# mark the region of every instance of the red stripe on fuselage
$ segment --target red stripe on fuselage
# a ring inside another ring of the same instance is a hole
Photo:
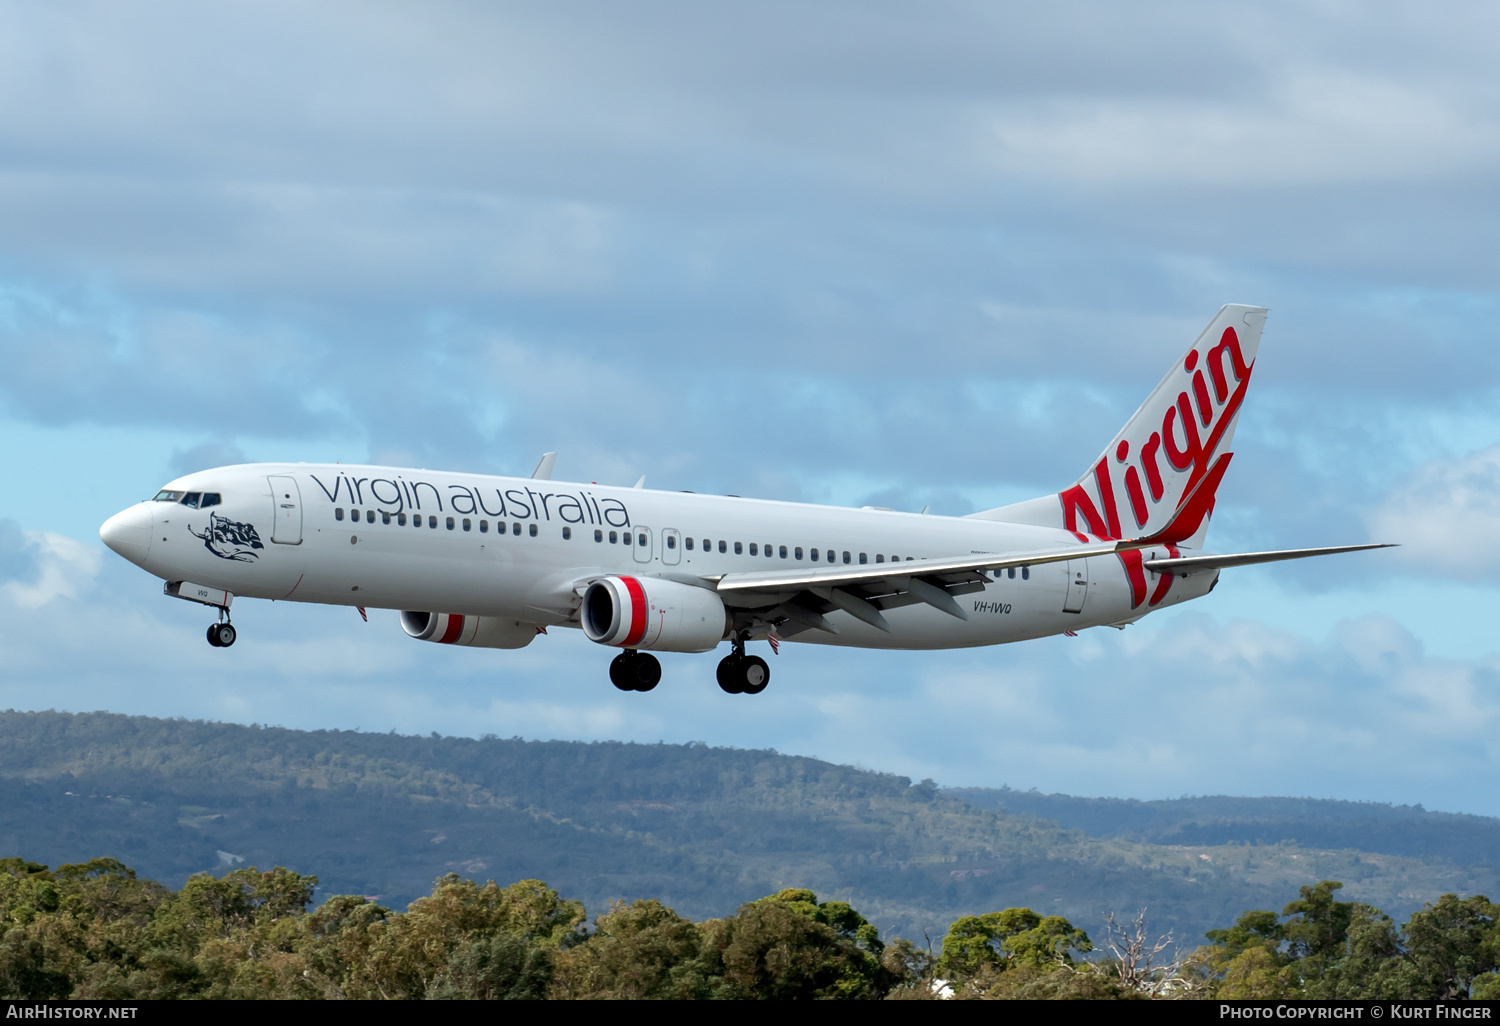
[[[455,643],[462,632],[464,625],[464,618],[462,615],[450,614],[447,628],[439,643],[450,644]]]
[[[643,589],[638,580],[628,577],[621,578],[630,596],[630,628],[625,640],[621,643],[622,647],[629,648],[639,643],[644,635],[648,625],[647,606]]]

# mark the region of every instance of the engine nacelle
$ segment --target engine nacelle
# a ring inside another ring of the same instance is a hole
[[[723,602],[715,592],[699,587],[661,579],[612,576],[592,583],[584,593],[580,613],[583,630],[589,639],[597,643],[630,649],[649,649],[684,652],[703,652],[713,649],[729,632],[729,621]]]
[[[400,615],[401,626],[408,636],[418,640],[446,644],[506,649],[518,649],[527,646],[537,635],[537,625],[505,618],[439,613],[403,611]]]

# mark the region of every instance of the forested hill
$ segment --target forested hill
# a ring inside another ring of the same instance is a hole
[[[796,885],[855,905],[877,925],[909,937],[941,933],[956,916],[1020,905],[1062,914],[1094,933],[1105,910],[1150,909],[1154,924],[1192,942],[1252,907],[1280,909],[1304,883],[1342,879],[1345,894],[1402,917],[1443,892],[1500,894],[1494,864],[1350,849],[1329,851],[1293,844],[1146,843],[1063,828],[1022,809],[990,810],[929,784],[773,752],[675,745],[545,742],[293,730],[94,714],[0,712],[0,852],[54,865],[108,855],[174,888],[193,872],[249,865],[318,874],[321,894],[364,893],[399,909],[448,871],[503,883],[535,877],[603,912],[609,899],[653,897],[694,920],[731,913],[743,902]]]
[[[1422,806],[1398,806],[1382,803],[1299,798],[1207,796],[1151,801],[1110,798],[1091,798],[1008,789],[950,788],[944,792],[981,808],[1035,816],[1096,837],[1118,838],[1149,844],[1183,845],[1270,844],[1292,843],[1319,849],[1353,849],[1419,858],[1447,859],[1457,863],[1495,865],[1500,859],[1500,818],[1426,811]]]

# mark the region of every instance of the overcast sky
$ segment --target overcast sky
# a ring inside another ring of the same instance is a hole
[[[1108,3],[364,3],[0,3],[0,707],[114,711],[296,726],[769,747],[959,784],[1147,798],[1206,793],[1315,795],[1500,815],[1500,348],[1496,344],[1500,174],[1500,10],[1491,5]],[[555,448],[558,477],[910,509],[957,515],[1055,490],[1074,480],[1223,302],[1265,304],[1271,312],[1209,544],[1219,550],[1397,540],[1403,549],[1227,573],[1212,596],[1129,627],[972,652],[881,655],[785,645],[765,695],[726,697],[713,685],[713,656],[666,656],[664,684],[650,695],[618,694],[604,676],[610,653],[559,630],[521,652],[451,651],[406,640],[392,614],[243,602],[234,650],[207,647],[204,610],[162,597],[159,583],[101,547],[98,523],[180,472],[241,460],[373,461],[522,475]]]

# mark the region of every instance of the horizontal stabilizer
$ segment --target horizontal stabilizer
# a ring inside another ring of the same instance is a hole
[[[1224,555],[1210,555],[1148,560],[1144,562],[1145,569],[1158,573],[1180,576],[1232,567],[1389,547],[1396,547],[1391,543],[1367,543],[1358,545],[1271,551]]]

